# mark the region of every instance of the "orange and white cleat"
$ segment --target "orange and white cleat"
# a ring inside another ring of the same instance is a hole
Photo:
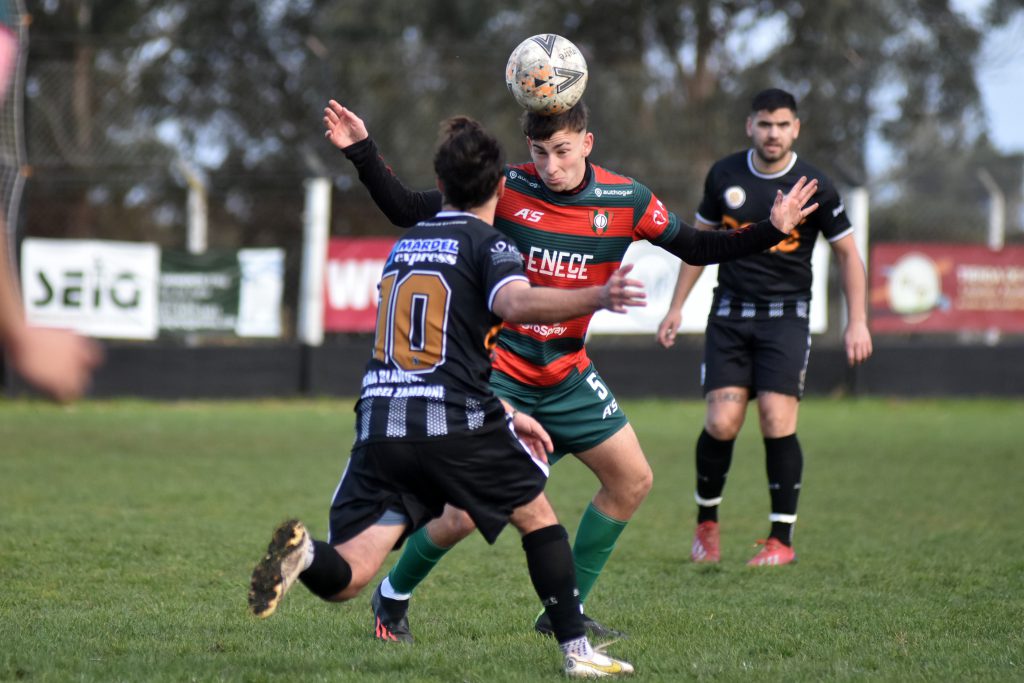
[[[708,520],[697,525],[691,551],[691,560],[696,563],[718,563],[720,559],[719,534],[719,526],[717,522]]]
[[[795,563],[797,559],[795,552],[791,546],[787,546],[777,538],[771,537],[765,540],[760,540],[756,541],[756,545],[761,545],[765,546],[747,563],[747,566],[774,566]]]

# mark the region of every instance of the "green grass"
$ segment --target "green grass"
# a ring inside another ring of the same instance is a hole
[[[491,549],[476,535],[454,550],[418,592],[410,618],[419,642],[409,649],[372,642],[368,594],[347,605],[325,605],[298,587],[270,620],[257,622],[244,611],[248,575],[276,523],[290,514],[302,517],[319,537],[326,533],[327,507],[353,438],[350,402],[313,402],[201,403],[94,402],[63,409],[39,403],[0,402],[0,680],[59,681],[526,681],[559,679],[560,659],[552,643],[531,634],[530,621],[537,609],[516,534],[508,529]],[[588,613],[633,634],[611,651],[634,662],[643,680],[788,681],[848,680],[927,681],[1024,680],[1024,403],[1010,401],[805,401],[800,411],[806,464],[796,544],[801,562],[791,567],[753,570],[743,566],[768,526],[763,454],[754,413],[740,438],[723,506],[723,563],[712,568],[687,563],[694,518],[692,449],[704,414],[700,402],[623,402],[655,471],[655,488],[624,535],[588,605]],[[548,492],[570,532],[597,485],[589,472],[572,458],[555,466]]]

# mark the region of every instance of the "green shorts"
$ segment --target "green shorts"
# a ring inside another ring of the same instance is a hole
[[[513,406],[537,419],[553,439],[554,451],[548,458],[552,464],[568,453],[578,453],[596,447],[629,423],[613,395],[592,364],[582,374],[574,369],[568,377],[556,385],[545,387],[526,385],[499,371],[492,371],[490,386],[495,393]]]

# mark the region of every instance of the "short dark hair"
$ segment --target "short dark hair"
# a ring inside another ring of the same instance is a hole
[[[762,91],[755,95],[751,103],[751,113],[762,111],[772,112],[778,109],[787,108],[791,110],[794,114],[797,112],[797,103],[794,96],[788,92],[777,88],[771,88]]]
[[[484,129],[480,123],[466,116],[454,116],[442,122],[440,130],[441,139],[434,158],[434,170],[442,185],[446,203],[459,210],[465,210],[484,204],[494,193],[504,172],[504,154],[500,143]]]
[[[547,140],[560,131],[580,132],[587,129],[589,120],[589,109],[584,101],[580,100],[573,107],[559,114],[547,116],[525,110],[521,118],[522,131],[529,138],[533,140]]]

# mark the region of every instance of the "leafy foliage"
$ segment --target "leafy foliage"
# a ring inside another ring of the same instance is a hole
[[[302,179],[326,173],[338,179],[334,232],[352,234],[389,231],[338,152],[322,141],[319,121],[326,99],[335,96],[360,114],[401,176],[412,187],[433,186],[429,160],[439,119],[461,112],[481,119],[504,140],[511,159],[525,158],[515,107],[501,84],[505,58],[522,37],[541,32],[563,32],[582,48],[592,68],[587,96],[598,138],[594,159],[645,182],[682,217],[689,218],[699,198],[704,173],[711,161],[746,144],[743,122],[751,95],[767,86],[785,87],[797,94],[804,123],[798,151],[845,184],[873,183],[891,206],[917,206],[921,168],[945,175],[924,185],[947,188],[935,204],[940,215],[954,205],[977,221],[984,206],[971,170],[933,162],[933,157],[954,158],[984,147],[984,125],[973,68],[984,31],[1009,21],[1020,8],[1008,0],[991,2],[982,25],[974,25],[946,0],[799,2],[795,0],[691,0],[651,3],[640,0],[552,0],[511,5],[467,0],[383,0],[184,3],[180,0],[38,0],[28,3],[33,14],[29,96],[30,156],[35,172],[28,209],[29,234],[141,235],[169,244],[182,239],[184,191],[174,168],[178,157],[198,166],[210,181],[212,243],[221,246],[260,243],[293,245],[302,211]],[[891,144],[897,166],[886,179],[868,179],[866,148],[873,134]],[[918,230],[912,220],[901,233]]]

